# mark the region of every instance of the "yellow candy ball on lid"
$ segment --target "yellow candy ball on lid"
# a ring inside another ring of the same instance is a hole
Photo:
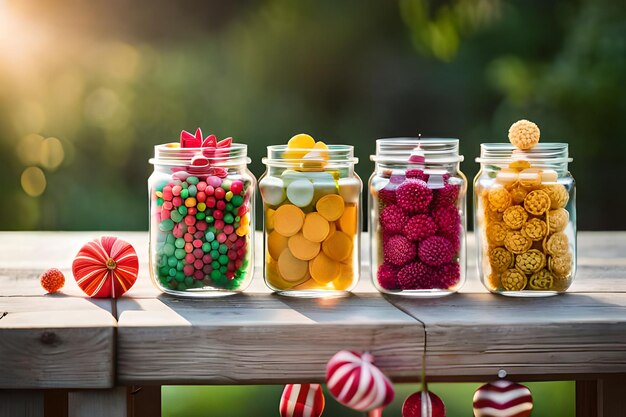
[[[519,149],[526,150],[530,149],[539,143],[540,136],[540,131],[537,125],[530,121],[522,119],[516,122],[511,126],[508,133],[508,137],[511,144]]]

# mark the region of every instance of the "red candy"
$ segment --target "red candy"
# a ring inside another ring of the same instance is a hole
[[[195,248],[199,248],[202,247],[202,243],[203,244],[201,240],[197,239],[194,239],[192,243]]]
[[[208,208],[214,208],[216,204],[216,199],[213,197],[208,197],[205,203]]]
[[[193,245],[190,243],[186,243],[184,246],[184,248],[185,252],[190,253],[193,251]]]
[[[192,235],[189,233],[185,233],[184,238],[185,242],[189,242],[188,243],[193,241],[193,235]]]
[[[177,186],[172,187],[172,194],[175,196],[180,196],[182,189],[183,188],[179,185],[175,185]]]
[[[172,202],[175,207],[178,207],[182,205],[183,203],[183,201],[181,197],[178,196],[173,198]]]
[[[196,187],[199,192],[203,192],[207,187],[207,183],[203,181],[200,181],[196,186]]]
[[[226,202],[222,200],[221,200],[216,203],[216,208],[219,210],[225,210],[226,206]]]
[[[216,188],[214,192],[215,197],[220,200],[224,198],[226,193],[226,191],[222,188]]]
[[[196,194],[196,198],[199,203],[205,202],[207,197],[205,193],[203,192],[199,192]]]
[[[235,181],[231,183],[230,190],[231,191],[236,195],[240,194],[243,190],[243,183],[240,181]]]
[[[195,256],[193,254],[189,253],[185,255],[185,262],[188,264],[190,264],[194,262],[195,260]]]
[[[194,267],[192,265],[188,264],[189,265],[185,265],[183,269],[183,273],[187,276],[189,276],[193,275],[194,271]]]

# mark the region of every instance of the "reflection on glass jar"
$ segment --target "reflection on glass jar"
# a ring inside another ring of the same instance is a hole
[[[377,289],[381,292],[409,296],[441,296],[456,292],[463,284],[465,277],[465,208],[467,180],[458,167],[463,157],[458,154],[458,139],[429,139],[395,138],[377,140],[376,154],[370,158],[377,164],[369,182],[370,195],[369,199],[372,279]]]
[[[478,266],[481,279],[486,288],[493,292],[511,296],[548,296],[563,292],[571,285],[576,269],[576,237],[575,182],[568,170],[568,145],[563,143],[541,143],[528,150],[520,150],[508,144],[489,143],[481,145],[481,157],[476,159],[482,166],[474,181],[475,197],[475,228],[478,246]]]
[[[362,183],[354,171],[354,164],[358,161],[353,155],[353,147],[341,145],[327,145],[315,141],[307,135],[298,135],[291,140],[289,145],[268,146],[268,156],[262,160],[267,166],[267,172],[260,178],[259,187],[263,199],[264,217],[264,275],[266,284],[273,290],[283,295],[316,297],[344,294],[353,289],[359,279],[360,249],[360,198]],[[295,147],[293,143],[303,136],[308,141]]]
[[[253,275],[254,195],[257,181],[247,168],[249,161],[246,145],[233,143],[227,149],[217,146],[213,136],[213,142],[198,143],[193,147],[181,147],[177,142],[155,146],[155,157],[150,161],[154,166],[154,171],[148,181],[150,204],[150,271],[153,282],[162,291],[173,295],[206,297],[232,294],[244,290],[249,284]]]

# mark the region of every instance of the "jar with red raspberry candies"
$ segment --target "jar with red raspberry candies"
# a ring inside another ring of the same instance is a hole
[[[484,286],[491,292],[508,296],[527,297],[549,296],[565,292],[571,284],[576,271],[576,233],[575,182],[568,169],[569,157],[567,143],[539,143],[539,129],[531,122],[523,120],[513,125],[509,133],[511,143],[482,143],[480,157],[476,159],[481,168],[474,181],[475,232],[477,240],[478,270]],[[530,145],[525,144],[534,138]]]
[[[377,289],[384,293],[418,297],[442,296],[454,293],[463,285],[465,277],[465,257],[466,201],[467,179],[458,167],[463,158],[459,153],[459,139],[437,139],[393,138],[376,140],[376,154],[370,157],[375,163],[375,170],[369,181],[370,196],[369,200],[372,278]]]
[[[183,130],[179,143],[168,143],[155,146],[155,157],[149,161],[154,165],[154,171],[148,181],[150,205],[150,271],[153,282],[163,292],[179,296],[204,297],[227,295],[245,290],[251,281],[253,272],[254,200],[256,179],[246,166],[250,163],[246,145],[232,142],[231,138],[218,141],[214,134],[204,138],[199,128],[194,135]]]

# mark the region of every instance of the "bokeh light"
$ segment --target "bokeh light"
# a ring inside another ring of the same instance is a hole
[[[23,189],[26,194],[32,197],[38,197],[45,191],[47,184],[46,178],[44,172],[40,168],[36,167],[28,167],[22,172],[21,179],[21,185]]]

